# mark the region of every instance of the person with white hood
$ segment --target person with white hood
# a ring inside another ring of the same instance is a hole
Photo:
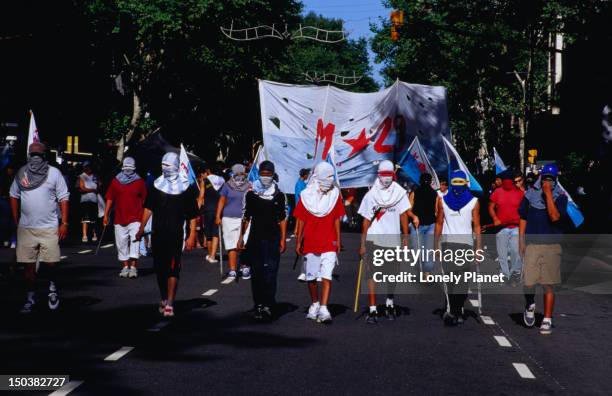
[[[300,198],[294,212],[294,216],[297,220],[296,227],[296,254],[304,256],[304,269],[312,304],[311,302],[306,318],[322,323],[331,323],[332,317],[327,307],[331,290],[332,273],[337,261],[337,255],[341,250],[340,231],[340,220],[345,214],[344,207],[340,190],[334,179],[335,172],[333,166],[326,162],[321,162],[315,166],[313,175],[305,189],[300,194]],[[317,277],[322,279],[320,298]]]
[[[174,316],[174,302],[178,285],[178,280],[181,267],[181,258],[184,241],[186,251],[194,248],[196,236],[196,217],[198,216],[197,195],[193,187],[189,187],[189,179],[179,177],[179,157],[176,153],[168,152],[162,158],[162,175],[155,180],[153,186],[145,201],[142,219],[135,239],[140,240],[144,233],[144,228],[153,213],[152,230],[152,237],[154,265],[161,297],[159,311],[165,318]],[[189,223],[189,231],[185,242],[185,222]]]
[[[359,253],[363,257],[366,253],[366,240],[374,243],[374,250],[378,247],[387,248],[394,248],[400,245],[408,247],[409,218],[412,218],[414,226],[418,229],[418,217],[411,213],[411,207],[406,190],[394,181],[395,177],[394,166],[390,160],[384,160],[379,163],[377,177],[372,187],[364,197],[359,208],[358,212],[363,218],[361,243]],[[367,324],[376,324],[378,315],[374,281],[371,277],[368,281],[369,297],[369,310],[366,320]],[[394,320],[396,316],[393,293],[387,293],[385,308],[385,316],[390,320]],[[393,263],[386,263],[385,266],[389,266]]]
[[[119,276],[123,278],[137,278],[137,263],[139,256],[139,244],[134,241],[136,234],[140,227],[143,211],[143,205],[147,195],[147,191],[145,183],[136,172],[136,163],[132,157],[126,157],[123,161],[121,171],[111,182],[106,195],[106,202],[103,220],[105,228],[109,223],[109,213],[114,204],[114,226],[115,242],[118,253],[118,259],[122,262],[123,266]]]

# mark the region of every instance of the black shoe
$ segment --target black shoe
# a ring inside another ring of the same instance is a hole
[[[255,307],[254,318],[256,320],[262,320],[263,318],[263,306],[259,305]]]
[[[385,316],[388,320],[393,321],[396,319],[396,310],[394,306],[386,306],[385,311]]]
[[[377,324],[377,322],[378,312],[376,311],[372,312],[369,312],[366,317],[366,323],[369,324]]]
[[[457,326],[458,324],[458,317],[448,312],[445,312],[443,316],[444,324],[446,326]]]

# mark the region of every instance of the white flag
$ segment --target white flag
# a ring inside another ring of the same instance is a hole
[[[450,182],[450,173],[455,170],[459,169],[467,175],[468,179],[468,185],[471,191],[483,191],[481,186],[468,169],[466,165],[459,155],[457,151],[451,143],[443,136],[441,136],[446,146],[448,159],[449,173],[449,184]]]
[[[30,117],[29,128],[27,145],[26,150],[26,157],[28,154],[28,150],[30,145],[34,142],[40,142],[39,137],[33,112],[31,110],[30,112]]]
[[[185,148],[181,142],[180,148],[179,161],[180,159],[179,172],[179,176],[183,182],[187,180],[191,186],[191,184],[196,184],[197,186],[195,174],[189,160]]]

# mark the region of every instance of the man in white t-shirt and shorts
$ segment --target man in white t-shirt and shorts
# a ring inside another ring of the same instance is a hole
[[[358,213],[363,217],[362,234],[359,254],[362,258],[366,253],[366,241],[373,243],[372,250],[382,248],[394,249],[398,246],[408,246],[408,217],[412,218],[415,228],[418,228],[418,218],[410,211],[411,207],[406,190],[394,181],[395,177],[394,167],[392,161],[384,160],[379,164],[377,177],[372,187],[364,197],[359,208]],[[369,308],[366,323],[371,324],[377,323],[378,312],[376,304],[375,283],[372,275],[376,271],[388,272],[398,268],[397,263],[385,263],[380,267],[373,267],[371,262],[366,262],[368,273]],[[394,287],[391,283],[387,288],[387,295],[385,307],[385,316],[390,320],[395,320],[396,312],[394,304]]]

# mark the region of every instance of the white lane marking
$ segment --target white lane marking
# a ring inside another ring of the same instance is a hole
[[[219,290],[215,289],[210,289],[208,290],[201,295],[203,296],[211,296],[217,292]]]
[[[91,253],[92,251],[91,249],[87,249],[85,250],[79,251],[78,254],[82,254]]]
[[[494,336],[494,338],[501,347],[510,347],[512,346],[508,339],[506,337],[502,336]]]
[[[534,375],[525,363],[512,363],[514,367],[518,373],[522,378],[531,379],[535,379]]]
[[[489,325],[495,325],[495,323],[493,319],[491,317],[487,316],[481,316],[481,318],[484,324]]]
[[[109,244],[101,246],[101,248],[108,248],[114,246],[114,244],[112,243]]]
[[[104,360],[107,361],[116,361],[118,360],[134,349],[134,347],[128,346],[124,346],[119,349],[105,358]]]
[[[478,307],[479,305],[479,301],[475,299],[471,299],[469,300],[472,306],[474,307]]]
[[[227,278],[225,279],[220,283],[225,284],[229,284],[235,281],[236,280],[231,278]]]
[[[67,256],[62,256],[61,255],[60,260],[63,260],[67,258]]]
[[[65,385],[53,392],[48,395],[50,396],[63,396],[67,395],[83,383],[85,381],[70,381]]]
[[[171,323],[167,321],[163,321],[158,323],[152,327],[147,330],[150,332],[158,332]]]

